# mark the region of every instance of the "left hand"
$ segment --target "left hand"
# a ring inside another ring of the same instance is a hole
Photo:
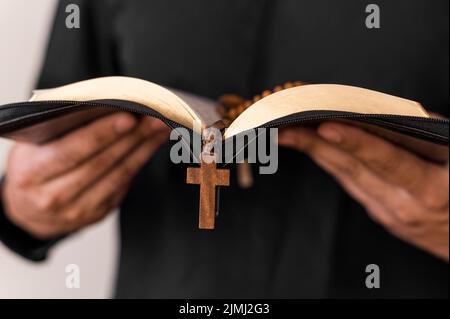
[[[448,262],[449,256],[449,163],[441,165],[423,159],[385,140],[358,128],[335,122],[327,122],[320,125],[317,130],[302,127],[288,128],[279,133],[279,144],[299,150],[307,154],[320,166],[336,178],[343,188],[357,201],[364,206],[369,216],[396,236],[439,257]]]

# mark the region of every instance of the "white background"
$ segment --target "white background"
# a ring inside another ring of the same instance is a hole
[[[106,298],[111,297],[114,281],[118,246],[117,241],[117,213],[113,213],[105,220],[85,230],[57,245],[52,251],[48,260],[42,263],[35,263],[29,262],[11,252],[0,243],[0,298]],[[56,5],[56,0],[0,0],[0,105],[10,102],[15,102],[28,99],[35,82],[41,66]],[[66,276],[65,267],[69,264],[76,264],[80,267],[81,279],[81,285],[79,289],[67,289],[65,283]],[[0,138],[0,170],[3,172],[11,143]]]

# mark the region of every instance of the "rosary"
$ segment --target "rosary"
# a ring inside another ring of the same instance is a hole
[[[187,168],[187,183],[200,185],[199,214],[199,229],[214,229],[218,206],[218,186],[230,186],[230,173],[229,169],[219,169],[216,167],[217,159],[215,154],[209,151],[203,146],[200,158],[200,168],[191,167]],[[253,99],[247,100],[240,96],[233,94],[226,94],[219,97],[219,107],[218,111],[222,118],[221,125],[225,128],[244,111],[254,103],[271,94],[282,90],[298,86],[304,85],[304,82],[297,81],[295,82],[286,82],[283,86],[279,85],[272,90],[266,90],[260,95],[253,96]],[[237,177],[238,185],[242,188],[250,188],[253,184],[253,176],[249,161],[245,161],[237,164]],[[206,142],[212,143],[213,139]]]

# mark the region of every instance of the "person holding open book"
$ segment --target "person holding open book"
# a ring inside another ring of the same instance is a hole
[[[117,112],[102,117],[43,144],[18,143],[12,150],[2,188],[2,211],[0,215],[0,240],[19,254],[36,262],[45,259],[52,246],[70,234],[100,220],[114,208],[120,207],[121,251],[116,297],[178,297],[182,298],[249,297],[294,298],[309,297],[448,297],[449,213],[449,159],[437,163],[359,127],[336,121],[327,121],[314,128],[298,125],[279,128],[279,171],[273,175],[258,175],[255,170],[253,187],[242,190],[232,178],[230,188],[223,190],[220,224],[214,231],[205,232],[192,227],[196,211],[195,190],[185,185],[186,166],[169,162],[169,129],[159,119],[135,116],[125,112]],[[363,22],[364,7],[360,1],[239,1],[175,1],[169,6],[165,1],[143,2],[72,1],[80,5],[83,22],[79,30],[71,30],[64,27],[66,1],[60,3],[38,88],[49,88],[95,77],[121,75],[136,77],[213,99],[230,92],[247,98],[289,80],[302,80],[312,83],[337,83],[364,87],[419,101],[429,110],[448,116],[448,1],[379,1],[385,13],[381,30],[368,30]],[[382,276],[380,289],[368,289],[364,282],[366,266],[378,264]]]

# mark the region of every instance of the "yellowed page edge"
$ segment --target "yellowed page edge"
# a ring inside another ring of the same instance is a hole
[[[423,117],[430,117],[419,103],[391,95],[367,89],[351,86],[335,84],[312,84],[292,88],[280,91],[264,98],[252,105],[236,118],[226,130],[224,136],[225,139],[279,118],[303,111],[323,110],[353,112],[365,114],[388,114]]]
[[[144,105],[160,113],[160,114],[173,121],[190,128],[198,127],[202,127],[202,121],[190,107],[190,106],[174,93],[163,87],[152,82],[130,77],[115,76],[92,79],[78,82],[59,87],[53,89],[39,90],[35,92],[30,101],[59,100],[84,101],[103,99],[117,99],[126,100]],[[195,121],[198,125],[194,125]]]

